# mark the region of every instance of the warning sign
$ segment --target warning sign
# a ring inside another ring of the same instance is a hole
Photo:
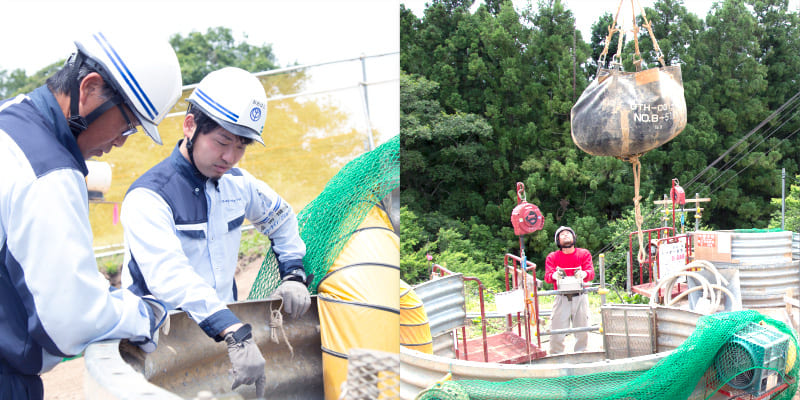
[[[694,252],[694,259],[701,260],[724,262],[731,262],[731,232],[720,231],[710,232],[694,232],[693,236]]]
[[[687,264],[687,257],[686,246],[687,240],[686,236],[679,236],[679,237],[664,239],[660,240],[658,246],[658,273],[659,279],[669,276],[676,272],[681,268]]]
[[[710,247],[712,248],[717,246],[717,235],[714,233],[695,233],[695,247]]]

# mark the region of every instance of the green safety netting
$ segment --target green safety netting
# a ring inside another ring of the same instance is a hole
[[[307,273],[315,275],[309,287],[312,294],[316,293],[318,285],[340,253],[350,236],[356,229],[370,210],[376,205],[381,206],[383,201],[395,188],[399,187],[399,136],[395,136],[387,142],[349,162],[328,182],[322,192],[298,214],[300,234],[308,249],[303,263]],[[279,284],[279,280],[276,257],[270,248],[265,258],[247,299],[262,299],[268,297]]]
[[[773,399],[790,399],[797,390],[798,356],[797,340],[792,329],[785,324],[752,310],[709,315],[699,319],[694,333],[679,347],[649,370],[634,372],[609,372],[551,378],[523,378],[502,382],[494,382],[479,380],[456,380],[446,386],[437,384],[419,394],[416,400],[454,400],[463,398],[492,400],[513,399],[544,400],[567,399],[708,399],[720,389],[747,394],[758,390],[759,377],[772,379],[772,384],[784,382],[790,385]],[[745,387],[749,382],[756,382],[755,386]]]

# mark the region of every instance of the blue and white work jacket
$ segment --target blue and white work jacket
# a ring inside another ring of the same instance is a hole
[[[125,248],[124,270],[121,278],[123,286],[140,295],[151,294],[166,303],[168,307],[185,311],[198,323],[208,336],[218,340],[217,334],[239,320],[225,305],[236,300],[234,276],[237,266],[242,224],[247,218],[258,231],[269,237],[279,263],[278,268],[281,277],[296,269],[302,269],[306,247],[299,235],[296,217],[290,205],[265,183],[255,178],[245,170],[233,168],[217,180],[208,179],[200,174],[181,153],[179,141],[171,155],[148,171],[133,183],[122,204],[121,219],[124,228]]]
[[[51,369],[65,357],[81,353],[90,342],[109,339],[151,336],[147,304],[128,290],[110,291],[109,283],[98,270],[92,246],[93,240],[89,217],[87,188],[85,178],[88,170],[77,143],[55,98],[44,85],[26,95],[21,95],[0,103],[0,263],[0,373],[34,375]]]

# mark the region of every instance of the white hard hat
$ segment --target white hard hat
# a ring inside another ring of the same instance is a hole
[[[117,35],[106,32],[97,32],[85,38],[75,41],[78,51],[87,58],[83,62],[99,70],[104,79],[118,92],[122,95],[127,106],[135,113],[148,136],[158,144],[163,144],[156,127],[165,117],[181,95],[182,80],[178,57],[167,40],[149,39],[138,34]]]
[[[242,69],[233,67],[226,67],[208,74],[197,86],[187,100],[193,107],[197,107],[226,130],[236,135],[255,140],[263,145],[264,143],[261,136],[265,123],[267,98],[264,88],[260,81],[250,73]]]
[[[577,240],[575,232],[573,229],[567,226],[560,226],[556,231],[554,237],[555,243],[557,247],[561,248],[561,246],[559,241],[559,237],[560,233],[564,231],[568,231],[572,234],[573,240],[573,246]]]

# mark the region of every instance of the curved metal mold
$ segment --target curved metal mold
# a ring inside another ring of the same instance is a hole
[[[792,232],[788,231],[780,231],[778,232],[733,232],[731,236],[731,258],[739,263],[746,264],[765,264],[791,260],[792,254]]]
[[[425,282],[414,286],[414,290],[423,302],[429,321],[432,336],[436,336],[466,324],[466,312],[463,274],[454,274]]]
[[[797,289],[800,284],[800,260],[785,259],[761,264],[749,264],[715,263],[718,268],[731,268],[739,270],[740,290],[743,308],[757,308],[780,307],[786,306],[783,297],[791,287],[797,297]]]
[[[468,379],[475,379],[501,382],[519,378],[548,378],[606,372],[633,371],[641,371],[649,369],[672,352],[666,352],[643,356],[613,360],[597,360],[604,353],[578,353],[560,356],[555,361],[548,357],[543,358],[526,365],[502,364],[490,364],[473,361],[456,360],[423,353],[401,347],[400,354],[400,399],[413,399],[420,392],[450,373],[453,380]]]
[[[255,398],[253,385],[241,386],[235,391],[230,390],[232,380],[226,346],[209,338],[185,312],[171,314],[169,335],[160,334],[158,349],[147,355],[126,341],[110,340],[89,345],[85,353],[85,389],[87,399],[193,399],[202,391],[211,391],[217,399]],[[243,322],[252,324],[254,338],[266,361],[267,392],[271,399],[298,399],[323,398],[322,359],[316,296],[312,296],[312,303],[308,312],[296,321],[284,314],[283,329],[270,328],[270,311],[279,308],[280,299],[246,301],[232,304],[228,306]],[[274,329],[278,344],[270,340]],[[289,344],[284,339],[284,331]]]

